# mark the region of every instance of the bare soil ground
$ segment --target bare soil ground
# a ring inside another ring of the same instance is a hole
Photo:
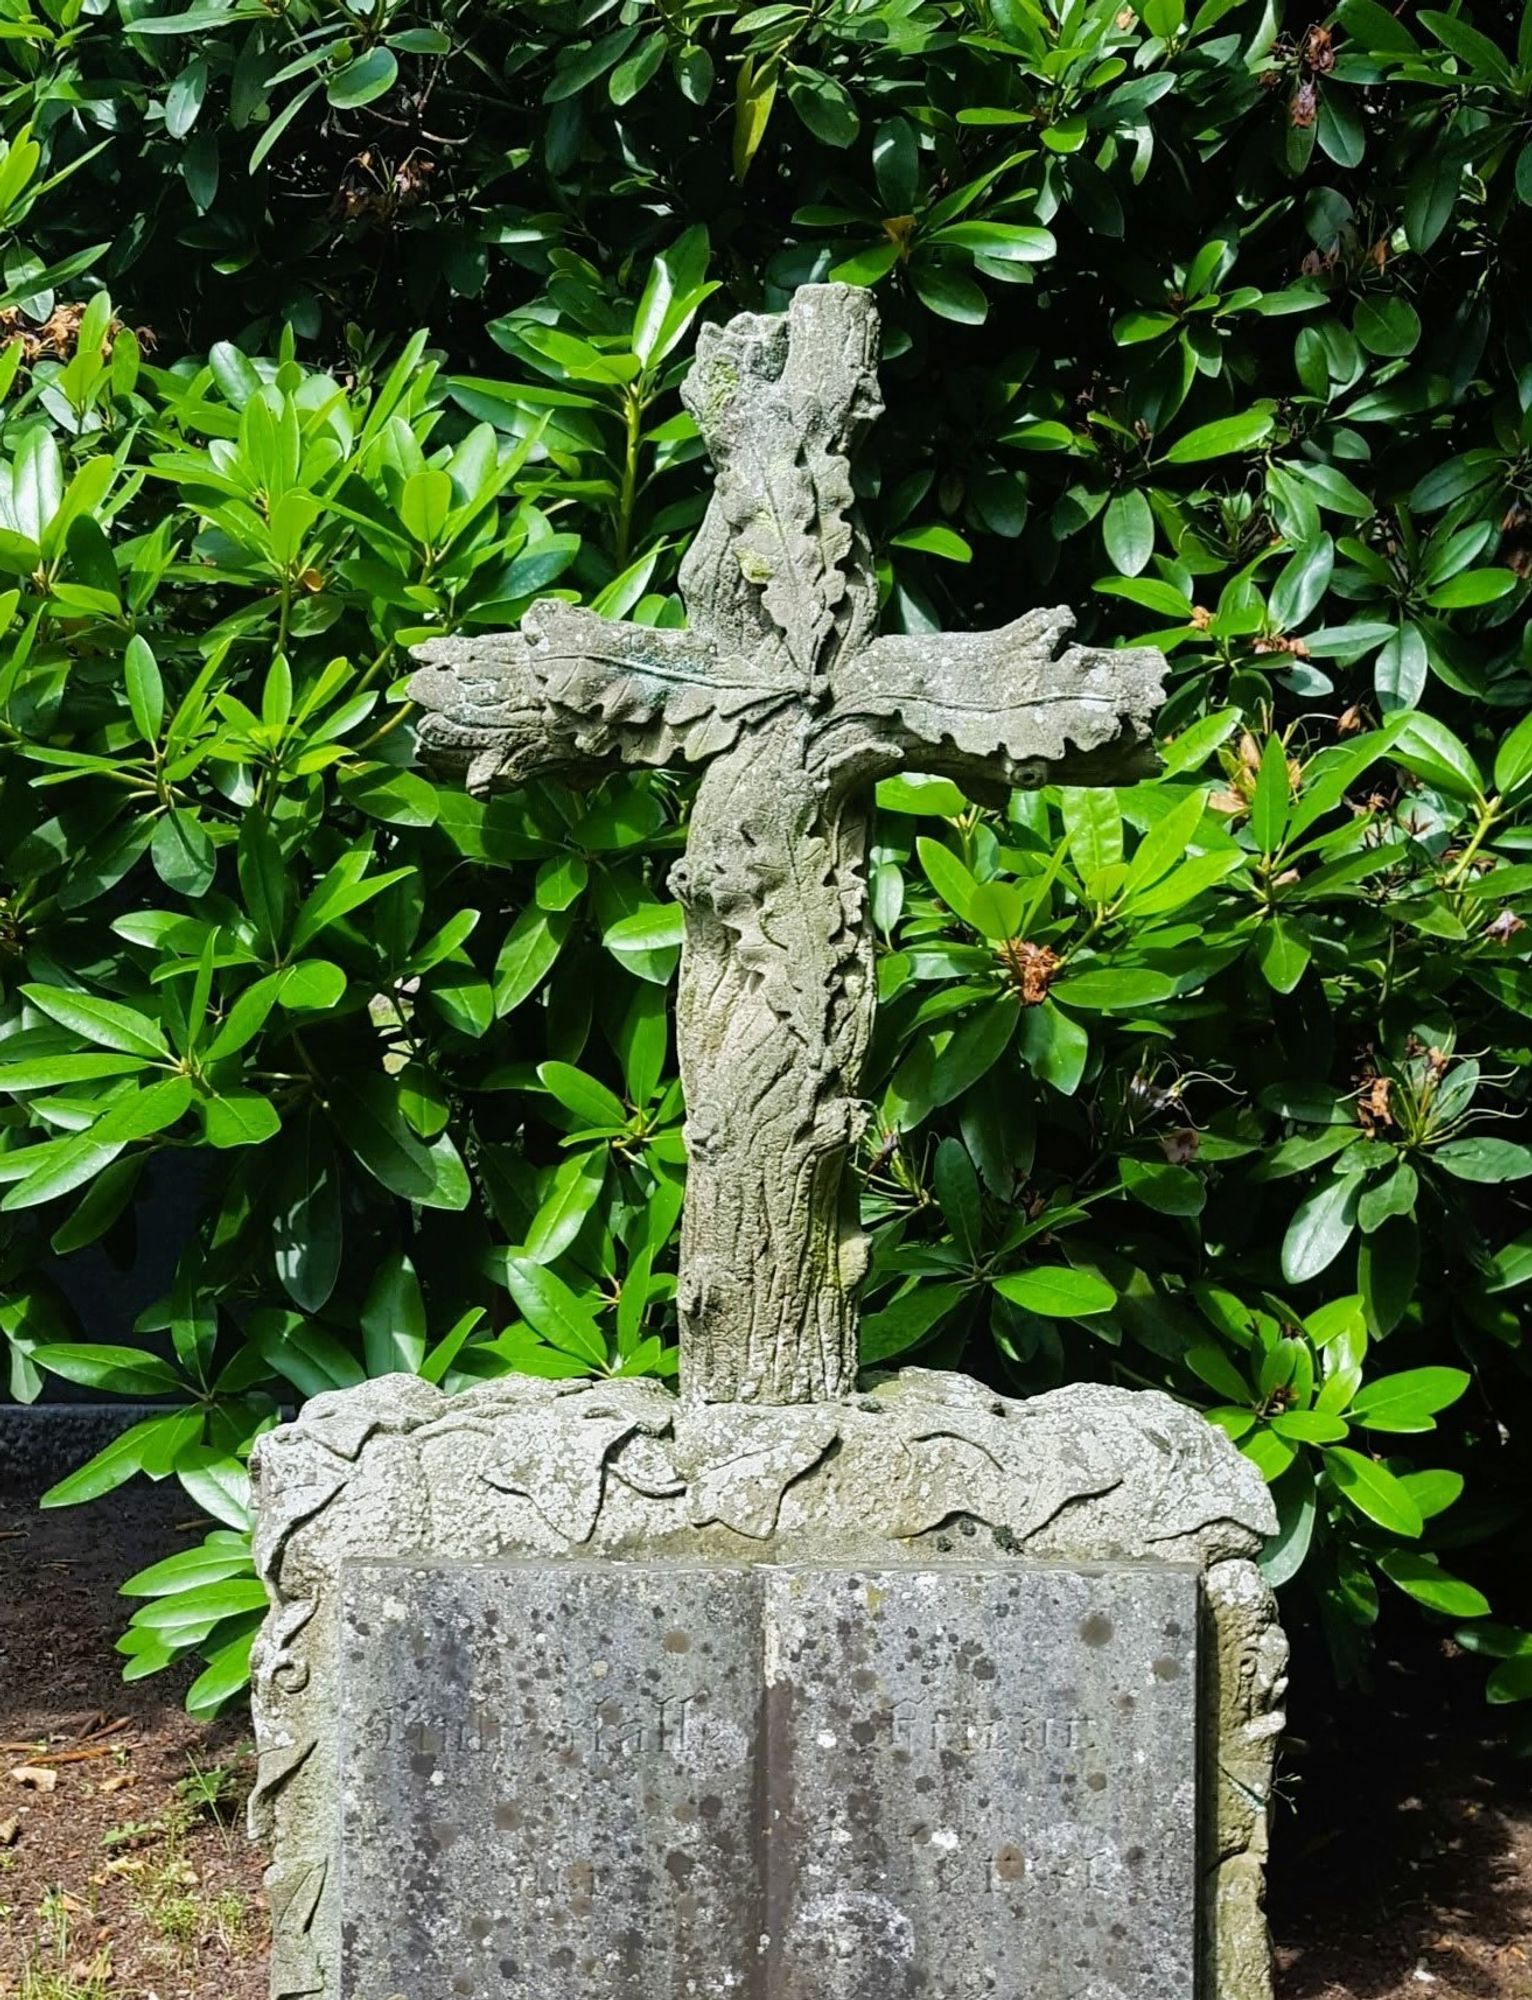
[[[40,1514],[30,1498],[0,1497],[0,1993],[8,2000],[264,2000],[265,1913],[260,1893],[261,1860],[245,1840],[241,1815],[252,1768],[246,1722],[198,1725],[180,1707],[188,1675],[123,1685],[113,1644],[131,1607],[115,1588],[131,1571],[198,1540],[204,1528],[178,1490],[120,1492],[94,1508]]]
[[[258,1855],[246,1844],[241,1814],[253,1764],[243,1719],[203,1727],[180,1708],[185,1681],[162,1677],[124,1687],[112,1646],[128,1610],[115,1587],[128,1572],[188,1544],[202,1531],[179,1494],[163,1489],[126,1490],[96,1508],[41,1515],[28,1497],[0,1497],[0,1995],[6,2000],[264,2000],[265,1920]],[[1306,1712],[1300,1700],[1286,1753],[1271,1898],[1280,2000],[1532,2000],[1532,1799],[1526,1773],[1486,1742],[1480,1668],[1406,1632],[1370,1696]],[[1300,1658],[1298,1686],[1324,1685],[1318,1662],[1307,1676]]]
[[[1279,2000],[1532,2000],[1532,1773],[1493,1739],[1497,1712],[1484,1705],[1484,1665],[1411,1624],[1385,1636],[1373,1686],[1367,1693],[1307,1706],[1297,1698],[1282,1761],[1283,1808],[1277,1821],[1269,1903],[1277,1950]],[[1305,1677],[1300,1657],[1294,1686],[1325,1686],[1321,1661]]]

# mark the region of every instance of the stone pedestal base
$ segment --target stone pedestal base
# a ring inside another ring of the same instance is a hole
[[[257,1556],[273,1605],[253,1658],[260,1770],[251,1826],[272,1843],[273,1999],[388,2000],[387,1888],[394,1883],[423,2000],[541,1988],[542,2000],[596,1991],[574,1940],[593,1936],[571,1866],[601,1870],[603,1856],[559,1851],[600,1825],[619,1849],[649,1837],[612,1775],[644,1768],[643,1797],[676,1779],[680,1834],[664,1853],[619,1856],[633,1920],[613,1930],[604,1975],[623,2000],[677,2000],[698,1967],[747,2000],[859,2000],[862,1993],[1005,2000],[1019,1981],[1040,1998],[1268,2000],[1269,1958],[1261,1898],[1269,1789],[1287,1649],[1253,1556],[1275,1524],[1265,1486],[1222,1434],[1166,1396],[1083,1385],[1014,1403],[963,1377],[909,1369],[844,1404],[686,1406],[655,1383],[494,1382],[454,1398],[405,1375],[317,1399],[257,1447]],[[541,1799],[565,1762],[567,1796],[531,1841],[514,1775],[531,1755],[546,1761]],[[687,1836],[686,1813],[711,1801],[727,1844]],[[738,1863],[705,1897],[686,1877],[731,1852]],[[933,1926],[959,1938],[991,1929],[994,1947],[935,1952]],[[1096,1906],[1125,1913],[1120,1936],[1090,1937]],[[532,1866],[540,1845],[564,1870],[544,1894]],[[514,1956],[518,1932],[549,1955],[530,1975]],[[709,1677],[677,1668],[702,1643],[715,1651]],[[654,1942],[625,1968],[613,1956],[646,1927]],[[1113,1877],[1124,1865],[1147,1869],[1142,1891]],[[487,1828],[507,1844],[502,1864],[481,1848]],[[524,1649],[541,1629],[547,1676]],[[615,1667],[634,1687],[601,1694]],[[449,1882],[462,1907],[435,1909]],[[532,1893],[539,1924],[513,1902]]]

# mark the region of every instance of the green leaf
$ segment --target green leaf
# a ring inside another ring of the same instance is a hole
[[[1109,503],[1102,518],[1103,540],[1108,557],[1117,571],[1126,576],[1137,576],[1146,566],[1153,552],[1155,537],[1154,517],[1147,497],[1137,488],[1116,495]]]
[[[0,1090],[13,1095],[43,1089],[52,1089],[77,1083],[144,1073],[145,1063],[140,1056],[125,1054],[81,1054],[48,1056],[0,1064]]]
[[[552,1271],[525,1254],[507,1250],[500,1261],[505,1283],[527,1323],[545,1340],[564,1353],[594,1366],[598,1373],[605,1373],[608,1355],[607,1343],[590,1308]]]
[[[919,146],[914,127],[904,117],[891,117],[878,126],[874,136],[872,154],[877,187],[886,212],[891,215],[908,214],[914,210],[919,193]]]
[[[1175,982],[1165,974],[1145,968],[1105,967],[1086,969],[1059,979],[1051,990],[1059,1002],[1091,1011],[1114,1012],[1135,1011],[1169,998],[1175,990]]]
[[[854,144],[860,129],[860,120],[854,101],[843,85],[817,70],[795,65],[789,71],[787,83],[788,96],[794,110],[815,137],[831,147],[842,149]]]
[[[1143,836],[1129,863],[1123,883],[1122,895],[1125,902],[1157,882],[1185,857],[1196,836],[1205,813],[1205,797],[1202,790],[1196,789],[1187,793]]]
[[[1532,1698],[1532,1657],[1517,1656],[1507,1659],[1491,1673],[1486,1686],[1487,1700],[1492,1704],[1507,1704]]]
[[[974,281],[953,265],[920,259],[909,267],[911,282],[918,298],[930,311],[947,320],[970,325],[982,324],[987,316],[988,306],[984,293]]]
[[[969,802],[958,786],[949,779],[918,774],[908,774],[880,781],[876,790],[876,802],[880,810],[909,815],[937,817],[951,819],[960,817],[968,808]]]
[[[402,1113],[399,1084],[386,1077],[355,1075],[333,1085],[328,1108],[339,1137],[385,1189],[427,1207],[459,1211],[467,1207],[472,1189],[460,1157],[445,1133],[429,1147],[421,1144]]]
[[[1448,1142],[1433,1149],[1428,1156],[1433,1163],[1457,1179],[1476,1183],[1493,1184],[1523,1179],[1532,1174],[1532,1147],[1501,1139],[1476,1136]]]
[[[1517,586],[1518,579],[1513,571],[1507,568],[1487,567],[1463,571],[1429,590],[1426,599],[1434,609],[1445,610],[1472,608],[1493,603],[1510,594]]]
[[[99,1240],[123,1212],[134,1195],[149,1155],[143,1152],[116,1160],[98,1172],[70,1216],[56,1228],[50,1240],[50,1247],[55,1256],[66,1256]]]
[[[403,526],[422,547],[434,547],[439,545],[446,531],[453,504],[453,486],[449,474],[443,469],[424,468],[413,472],[404,484],[399,503],[399,517]]]
[[[1403,1317],[1413,1297],[1420,1260],[1419,1233],[1412,1218],[1400,1215],[1384,1222],[1373,1234],[1363,1237],[1358,1256],[1358,1283],[1364,1299],[1369,1331],[1380,1338],[1392,1330]]]
[[[315,1322],[285,1311],[265,1310],[251,1315],[246,1336],[268,1367],[288,1381],[305,1397],[335,1389],[355,1386],[366,1379],[365,1371],[355,1357],[336,1339]]]
[[[1322,599],[1330,583],[1334,566],[1334,544],[1329,534],[1315,535],[1295,552],[1276,579],[1270,595],[1269,610],[1274,625],[1283,633],[1294,633],[1308,619]]]
[[[1422,10],[1416,18],[1453,54],[1463,60],[1474,74],[1502,87],[1513,83],[1512,65],[1495,42],[1458,15],[1436,10]]]
[[[1343,1441],[1349,1434],[1350,1427],[1344,1418],[1315,1410],[1294,1410],[1278,1413],[1269,1419],[1271,1426],[1280,1436],[1297,1442],[1313,1444],[1329,1444]]]
[[[1087,1317],[1111,1311],[1118,1300],[1113,1288],[1095,1275],[1065,1266],[1035,1267],[992,1280],[995,1291],[1010,1302],[1040,1316],[1066,1318]]]
[[[546,1089],[585,1125],[621,1129],[627,1125],[628,1112],[621,1100],[605,1085],[573,1065],[558,1061],[549,1061],[538,1065],[537,1075]]]
[[[1284,1238],[1281,1259],[1283,1276],[1289,1284],[1304,1283],[1329,1267],[1353,1234],[1358,1191],[1353,1177],[1337,1177],[1321,1185],[1298,1206]]]
[[[1491,1608],[1489,1600],[1474,1587],[1442,1570],[1437,1559],[1408,1550],[1391,1549],[1380,1553],[1376,1559],[1378,1568],[1408,1595],[1431,1610],[1447,1616],[1462,1618],[1486,1617]]]
[[[1374,664],[1374,685],[1384,712],[1388,714],[1414,707],[1423,694],[1428,680],[1429,654],[1425,639],[1418,626],[1406,620],[1379,651]]]
[[[219,1582],[230,1577],[250,1573],[252,1558],[248,1542],[232,1538],[220,1541],[211,1538],[195,1549],[183,1551],[136,1572],[119,1586],[119,1594],[131,1597],[156,1597]]]
[[[964,1298],[968,1288],[956,1282],[919,1285],[875,1312],[864,1314],[860,1326],[860,1363],[865,1369],[905,1353],[922,1343]]]
[[[1532,712],[1528,712],[1502,741],[1497,752],[1493,772],[1495,789],[1502,794],[1511,793],[1532,777]]]
[[[1020,1006],[1014,997],[1006,996],[981,1005],[965,1016],[932,1063],[929,1076],[929,1093],[932,1109],[948,1104],[989,1074],[1009,1046],[1017,1026]]]
[[[736,79],[735,114],[732,148],[732,163],[736,181],[743,183],[766,132],[778,89],[779,65],[773,57],[761,59],[747,55],[739,66]]]
[[[1427,143],[1404,188],[1403,215],[1406,238],[1411,250],[1419,256],[1433,247],[1450,220],[1461,184],[1464,161],[1462,154],[1453,144]]]
[[[261,1144],[281,1131],[281,1119],[275,1107],[269,1100],[249,1091],[237,1090],[222,1094],[211,1094],[201,1102],[207,1143],[214,1148],[228,1149]]]
[[[969,1259],[977,1258],[982,1230],[980,1189],[977,1175],[962,1141],[949,1137],[939,1142],[934,1163],[932,1185],[942,1215],[958,1246]]]
[[[148,743],[157,743],[164,718],[164,693],[161,675],[151,648],[141,636],[135,635],[128,641],[124,657],[125,680],[131,714],[141,737]]]
[[[311,1107],[301,1114],[284,1150],[282,1174],[273,1206],[272,1233],[275,1270],[285,1292],[300,1309],[316,1313],[326,1305],[338,1280],[343,1240],[343,1226],[337,1161],[331,1137],[317,1108]]]
[[[1421,331],[1420,318],[1414,308],[1402,296],[1366,298],[1358,304],[1354,318],[1354,327],[1358,340],[1373,354],[1387,358],[1401,357],[1410,353],[1419,342]]]
[[[1115,793],[1107,787],[1062,787],[1059,798],[1070,855],[1086,882],[1123,860],[1123,826],[1121,813]]]
[[[38,1206],[70,1192],[111,1165],[124,1142],[104,1144],[97,1141],[91,1129],[69,1138],[43,1143],[12,1155],[26,1171],[0,1203],[0,1209],[10,1212]]]
[[[1258,1559],[1261,1572],[1270,1588],[1278,1589],[1299,1573],[1308,1555],[1317,1514],[1317,1508],[1313,1475],[1306,1465],[1296,1464],[1276,1481],[1271,1490],[1278,1512],[1279,1528]]]
[[[1241,415],[1227,418],[1196,428],[1182,437],[1163,454],[1163,463],[1175,465],[1196,463],[1252,450],[1269,438],[1274,427],[1274,418],[1270,411],[1252,410]]]
[[[1388,1531],[1412,1538],[1420,1536],[1424,1525],[1418,1507],[1399,1479],[1382,1465],[1347,1446],[1337,1445],[1325,1451],[1325,1468],[1335,1487],[1358,1512]]]
[[[507,935],[495,966],[494,1003],[496,1018],[503,1018],[526,1000],[537,989],[552,968],[569,933],[572,921],[566,913],[548,913],[532,904],[521,912]]]
[[[1351,1404],[1351,1416],[1368,1429],[1396,1433],[1424,1432],[1433,1429],[1436,1414],[1456,1402],[1469,1387],[1470,1377],[1463,1369],[1434,1366],[1412,1369],[1374,1380],[1357,1393]]]
[[[1249,1404],[1254,1398],[1253,1386],[1242,1375],[1233,1358],[1224,1347],[1213,1341],[1196,1341],[1187,1346],[1183,1358],[1188,1368],[1217,1393],[1236,1405]]]
[[[931,524],[901,532],[893,536],[891,545],[963,563],[972,561],[972,550],[968,542],[953,530],[941,524]]]
[[[917,837],[916,850],[926,878],[952,911],[964,922],[971,922],[969,914],[979,887],[968,867],[943,842],[922,835]]]
[[[1385,1178],[1367,1187],[1358,1203],[1358,1224],[1365,1234],[1371,1234],[1391,1217],[1412,1215],[1417,1202],[1419,1183],[1415,1169],[1407,1162],[1400,1162]]]
[[[1086,1030],[1067,1015],[1049,999],[1040,1006],[1023,1009],[1020,1020],[1019,1037],[1022,1054],[1032,1072],[1066,1096],[1073,1095],[1083,1077],[1089,1046]]]
[[[1285,994],[1294,992],[1313,957],[1308,932],[1296,919],[1274,914],[1256,932],[1255,947],[1256,959],[1265,980],[1275,991]]]
[[[1049,260],[1057,255],[1057,240],[1051,231],[1041,227],[986,221],[959,221],[933,231],[928,239],[933,243],[961,248],[1000,262],[1036,263]]]
[[[221,1620],[244,1612],[264,1612],[267,1606],[266,1588],[260,1580],[252,1577],[229,1579],[165,1597],[150,1600],[135,1613],[134,1624],[181,1645],[194,1645],[209,1635]]]
[[[86,1463],[44,1492],[39,1503],[44,1508],[71,1506],[99,1499],[142,1471],[159,1478],[165,1474],[176,1449],[200,1431],[202,1422],[200,1411],[179,1411],[140,1422],[126,1429]],[[130,1388],[112,1393],[145,1393]],[[157,1395],[163,1391],[157,1387],[146,1392]]]
[[[370,1286],[360,1314],[367,1376],[374,1378],[396,1372],[411,1374],[418,1372],[426,1351],[426,1313],[420,1287],[412,1262],[397,1249],[385,1258]]]
[[[191,1716],[205,1721],[214,1718],[226,1704],[242,1693],[249,1681],[251,1652],[262,1620],[252,1613],[247,1628],[206,1653],[205,1670],[194,1679],[184,1698],[184,1705]]]
[[[1125,1188],[1136,1199],[1148,1207],[1164,1214],[1187,1217],[1200,1214],[1206,1203],[1206,1188],[1202,1178],[1188,1168],[1163,1161],[1146,1161],[1125,1157],[1119,1162]]]
[[[1263,855],[1272,856],[1281,846],[1288,820],[1291,791],[1287,748],[1279,737],[1272,735],[1267,740],[1262,756],[1251,808],[1251,830]]]
[[[327,82],[326,95],[331,107],[344,110],[355,109],[372,102],[392,89],[398,77],[398,61],[392,50],[378,43],[348,63]]]
[[[526,1256],[543,1265],[555,1261],[574,1241],[602,1193],[606,1177],[607,1148],[602,1146],[568,1156],[554,1168],[549,1188],[528,1229],[525,1244]]]
[[[664,58],[668,41],[662,31],[649,36],[640,46],[636,53],[628,57],[614,68],[609,79],[608,90],[612,103],[620,107],[628,103],[639,94],[656,73]]]
[[[1458,738],[1444,725],[1424,713],[1411,714],[1395,737],[1389,753],[1395,761],[1441,791],[1470,802],[1479,802],[1484,796],[1483,779],[1472,756]]]
[[[685,910],[679,902],[651,903],[609,925],[603,933],[602,942],[608,949],[620,954],[674,948],[683,944],[685,932]]]
[[[66,1345],[44,1344],[32,1349],[32,1358],[39,1367],[70,1381],[119,1396],[159,1396],[184,1393],[185,1386],[179,1374],[166,1360],[143,1350],[121,1346],[78,1343]]]
[[[157,1022],[122,1004],[66,989],[36,985],[23,985],[20,990],[26,999],[48,1017],[94,1046],[151,1059],[169,1059],[170,1051]]]
[[[190,900],[201,898],[212,884],[216,870],[216,851],[210,836],[195,811],[177,806],[164,813],[157,821],[150,847],[150,857],[156,872],[167,887]]]
[[[538,907],[550,911],[564,911],[576,902],[588,886],[590,870],[589,865],[582,856],[566,853],[551,857],[540,865],[536,876],[535,899]]]

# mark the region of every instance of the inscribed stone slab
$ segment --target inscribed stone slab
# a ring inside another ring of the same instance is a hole
[[[499,1564],[347,1563],[342,1570],[342,2000],[682,2000],[690,1994],[788,2000],[1190,2000],[1196,1951],[1196,1573],[1171,1566],[1060,1567],[945,1563],[913,1569],[568,1562]]]
[[[768,1570],[767,1625],[772,1716],[770,2000],[1188,2000],[1195,1990],[1197,1856],[1196,1819],[1197,1577],[1174,1566],[1090,1569],[954,1564],[931,1568]]]
[[[760,1922],[752,1847],[754,1756],[762,1689],[758,1578],[745,1568],[569,1564],[346,1564],[342,1580],[342,1992],[345,2000],[675,2000],[741,1991]]]

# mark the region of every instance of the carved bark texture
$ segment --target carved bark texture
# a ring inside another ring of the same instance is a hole
[[[705,766],[683,859],[671,877],[688,915],[677,1017],[690,1161],[680,1280],[683,1389],[697,1401],[798,1402],[850,1394],[857,1370],[856,1295],[866,1260],[848,1162],[867,1115],[859,1093],[875,1003],[864,877],[868,787],[904,769],[944,772],[975,786],[1115,782],[1140,773],[1165,663],[1154,651],[1059,647],[1074,621],[1065,609],[1032,612],[994,633],[873,637],[877,586],[853,500],[849,456],[879,411],[875,306],[864,290],[812,285],[796,293],[789,313],[704,328],[684,395],[713,457],[716,492],[680,575],[691,627],[681,632],[618,624],[559,602],[534,606],[520,632],[428,644],[413,684],[423,752],[485,790],[549,771],[593,772],[610,763]]]

